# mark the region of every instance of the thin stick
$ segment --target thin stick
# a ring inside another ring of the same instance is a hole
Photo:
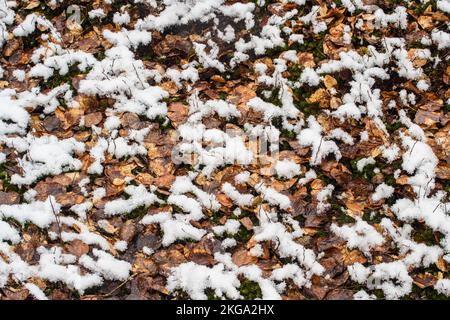
[[[315,164],[317,160],[318,154],[319,154],[323,139],[323,136],[321,136],[321,138],[319,146],[314,158],[313,164]]]
[[[136,273],[132,275],[111,291],[108,293],[100,296],[105,297],[111,296],[115,291],[116,291],[122,287],[128,282],[141,273]]]
[[[62,234],[61,230],[60,221],[58,216],[54,208],[51,198],[51,196],[49,196],[49,201],[51,205],[52,210],[55,217],[57,223],[59,236],[60,242],[62,245]]]

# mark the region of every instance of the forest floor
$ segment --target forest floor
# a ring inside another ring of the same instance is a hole
[[[259,1],[210,0],[0,1],[0,299],[446,299],[450,296],[449,109],[450,0],[299,0]]]

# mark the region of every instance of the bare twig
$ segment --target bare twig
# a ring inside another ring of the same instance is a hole
[[[53,213],[55,217],[58,229],[59,238],[61,245],[62,243],[62,235],[60,221],[58,215],[55,210],[51,199],[51,196],[49,196],[49,200]]]
[[[319,146],[315,155],[314,159],[313,164],[316,164],[316,162],[318,155],[319,154],[323,139],[323,136],[321,136],[321,140],[320,141]]]
[[[136,277],[136,276],[141,273],[135,273],[129,277],[124,281],[107,294],[101,295],[101,297],[106,297],[110,296],[115,292],[122,287],[131,280]]]

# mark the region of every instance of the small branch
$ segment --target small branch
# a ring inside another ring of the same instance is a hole
[[[115,292],[122,287],[131,280],[136,277],[136,276],[141,273],[136,273],[132,275],[111,291],[108,293],[100,296],[102,297],[106,297],[110,296]]]
[[[58,216],[54,208],[51,198],[51,196],[49,196],[49,201],[51,205],[52,210],[55,217],[58,229],[58,232],[61,245],[62,245],[62,235],[60,221]]]
[[[321,140],[320,141],[319,146],[315,155],[314,159],[313,164],[316,164],[317,159],[318,155],[319,154],[323,139],[323,136],[321,136]]]

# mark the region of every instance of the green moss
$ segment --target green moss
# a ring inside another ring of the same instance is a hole
[[[256,92],[257,96],[266,102],[271,103],[277,106],[281,106],[281,102],[279,98],[279,88],[277,88],[270,90],[266,90],[266,88],[258,88]],[[267,98],[263,92],[264,91],[271,91],[271,95],[268,97]]]
[[[381,222],[382,216],[381,216],[378,214],[372,215],[372,214],[371,210],[366,209],[365,211],[364,209],[363,219],[371,224],[376,224]]]
[[[173,299],[173,298],[181,300],[188,300],[190,299],[189,295],[185,292],[181,290],[177,289],[171,295],[163,296],[167,299]]]
[[[344,213],[340,213],[336,218],[336,222],[337,221],[339,225],[347,224],[351,224],[356,222],[355,219],[348,215]]]
[[[288,80],[292,81],[296,81],[299,80],[303,71],[303,67],[301,65],[297,64],[294,64],[288,68],[289,74]]]
[[[51,295],[53,293],[54,289],[55,288],[47,287],[46,287],[44,291],[44,292],[47,297]]]
[[[315,237],[323,237],[327,238],[329,236],[329,232],[325,231],[327,230],[320,229],[318,230],[317,231],[315,235]]]
[[[402,125],[400,121],[396,121],[391,123],[389,122],[385,123],[386,128],[389,133],[393,133],[397,131]]]
[[[126,214],[127,219],[133,219],[140,218],[144,217],[147,213],[147,208],[146,206],[143,206],[139,207]]]
[[[429,6],[431,5],[433,9],[431,10],[433,11],[437,11],[436,0],[431,0],[424,3],[419,2],[418,4],[416,1],[416,5],[414,9],[414,13],[419,16],[423,14],[428,7]]]
[[[450,193],[450,180],[445,180],[444,183],[444,190],[448,193]]]
[[[294,100],[294,104],[298,110],[299,110],[304,114],[305,118],[306,118],[311,115],[317,116],[321,111],[320,105],[317,103],[312,103],[308,102],[308,100],[312,94],[316,91],[317,88],[312,88],[306,85],[303,85],[302,87],[294,90],[294,95],[297,99],[298,100]]]
[[[361,284],[353,281],[349,279],[343,286],[343,289],[345,289],[351,290],[355,293],[361,290],[363,290],[367,291],[365,284]]]
[[[244,279],[241,283],[239,290],[241,294],[244,298],[246,300],[254,300],[258,298],[262,298],[262,294],[261,290],[259,286],[256,282],[251,281],[247,279]]]
[[[302,102],[298,105],[300,110],[303,112],[306,118],[310,116],[311,115],[317,115],[319,114],[321,110],[319,104],[317,103],[309,103],[306,101],[304,101],[304,103]]]
[[[393,174],[389,175],[385,175],[384,178],[385,183],[389,185],[394,186],[396,184],[396,180]]]
[[[417,223],[414,224],[414,229],[412,237],[416,242],[423,243],[427,245],[431,246],[436,244],[436,240],[432,229],[424,226],[424,225]]]
[[[222,74],[225,79],[228,80],[239,80],[242,78],[241,74],[246,74],[250,72],[251,71],[247,68],[241,65],[241,66],[228,70],[227,70]]]
[[[289,139],[294,139],[296,138],[296,134],[295,132],[283,129],[281,132],[281,137],[285,137]],[[280,143],[280,151],[287,150],[292,150],[292,148],[287,140],[282,140]]]
[[[448,104],[445,104],[444,108],[444,112],[445,114],[449,112],[450,110],[450,104],[446,103]]]
[[[20,194],[22,194],[26,191],[21,188],[15,185],[11,184],[11,178],[8,173],[6,167],[5,163],[1,164],[0,165],[0,179],[3,183],[3,187],[5,192],[16,192]]]
[[[289,47],[286,43],[285,45],[276,47],[271,49],[266,50],[265,55],[267,57],[274,58],[278,58],[279,55],[283,52],[289,50]]]
[[[378,299],[385,299],[385,296],[382,290],[381,289],[377,289],[373,291],[373,293],[377,298]]]
[[[318,168],[311,168],[308,163],[307,166],[307,168],[308,170],[313,169],[316,171],[317,178],[321,180],[326,184],[331,184],[336,186],[337,184],[337,182],[335,180],[324,174],[322,170]],[[312,191],[308,186],[309,190],[308,188],[309,193]]]
[[[358,161],[362,159],[364,157],[357,157],[356,159],[350,160],[350,165],[352,173],[353,178],[363,178],[369,181],[371,181],[371,180],[375,174],[373,170],[377,167],[382,167],[383,165],[382,163],[368,164],[365,165],[362,171],[358,171],[357,165]]]
[[[173,129],[173,127],[169,119],[165,117],[159,116],[155,119],[157,123],[158,122],[160,130],[164,131],[169,129]]]
[[[83,73],[79,70],[77,65],[71,65],[68,73],[64,75],[60,75],[57,69],[55,71],[52,77],[51,77],[47,80],[42,82],[41,87],[43,89],[52,89],[59,86],[64,84],[68,84],[70,88],[73,92],[75,96],[77,94],[77,90],[76,89],[73,85],[72,80],[73,77],[82,74],[87,74],[90,70],[90,68],[87,68]]]
[[[259,221],[255,214],[252,212],[245,210],[241,210],[241,214],[238,216],[232,214],[230,218],[235,219],[241,219],[245,217],[251,218],[250,219],[254,225],[259,225]]]
[[[412,291],[410,294],[401,298],[403,300],[418,300],[416,299],[425,300],[447,300],[449,299],[446,295],[438,293],[436,290],[431,287],[423,288],[423,289],[418,287],[417,285],[413,284]]]
[[[207,294],[207,299],[210,300],[221,300],[221,298],[216,295],[214,291],[215,290],[213,290],[209,288],[208,287],[205,291],[206,296]]]
[[[220,220],[223,216],[222,212],[218,210],[218,211],[213,212],[211,217],[208,219],[215,225],[216,225],[220,224]]]
[[[245,243],[249,241],[253,234],[253,233],[246,229],[247,228],[240,227],[239,231],[233,236],[235,240],[240,242]]]
[[[101,50],[97,51],[99,52],[94,53],[94,57],[98,60],[100,61],[104,59],[106,56],[105,51]]]
[[[324,35],[325,37],[326,32],[321,32],[321,33],[315,36],[313,37],[315,38],[304,39],[304,43],[300,44],[296,43],[291,49],[296,49],[297,51],[304,52],[312,53],[314,57],[314,60],[316,63],[322,60],[327,58],[326,54],[323,51]]]

